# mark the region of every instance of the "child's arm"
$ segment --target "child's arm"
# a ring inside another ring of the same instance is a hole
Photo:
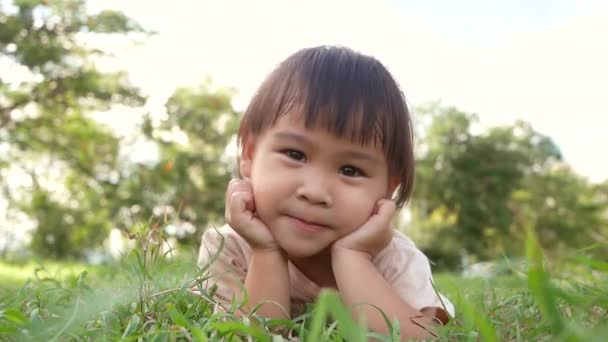
[[[363,316],[368,328],[374,331],[388,334],[388,328],[381,313],[375,308],[368,304],[374,305],[382,310],[391,321],[396,318],[399,322],[403,339],[416,338],[433,338],[432,334],[426,329],[430,328],[432,323],[436,323],[433,317],[424,315],[404,301],[378,271],[372,261],[371,257],[365,253],[344,249],[334,249],[332,256],[333,269],[340,294],[345,304],[352,308],[353,314],[361,320]]]
[[[373,331],[384,333],[388,333],[388,328],[381,314],[373,305],[381,309],[391,321],[395,318],[399,321],[403,339],[416,338],[430,338],[434,336],[428,331],[434,321],[433,317],[424,315],[406,302],[401,297],[384,278],[372,262],[372,258],[389,243],[393,235],[390,223],[395,211],[395,206],[393,202],[388,200],[379,200],[378,209],[365,224],[348,235],[335,242],[332,248],[332,266],[340,294],[345,302],[352,310],[354,315],[360,318],[364,317],[366,325]]]
[[[288,265],[286,255],[281,250],[267,251],[262,250],[258,251],[254,250],[249,266],[245,283],[245,287],[249,297],[250,309],[259,303],[266,302],[257,312],[261,315],[268,318],[273,318],[290,319],[290,297]]]
[[[210,229],[205,232],[202,238],[198,261],[199,268],[206,269],[203,286],[208,289],[213,285],[218,285],[213,298],[219,305],[215,308],[225,312],[231,303],[233,296],[235,296],[238,304],[242,301],[245,289],[249,296],[248,305],[236,314],[246,314],[261,301],[265,299],[281,303],[289,313],[287,265],[283,271],[283,261],[276,263],[280,258],[269,252],[253,252],[250,245],[228,225],[217,229]],[[285,315],[281,309],[277,314],[278,305],[269,303],[260,308],[259,313],[266,317],[283,318]],[[270,278],[268,274],[274,275]]]
[[[257,312],[266,318],[290,318],[290,299],[289,278],[287,258],[276,242],[270,230],[255,214],[255,206],[251,184],[243,180],[234,180],[229,183],[226,195],[226,219],[230,226],[249,243],[253,252],[247,272],[245,282],[250,310],[259,304],[264,303]]]

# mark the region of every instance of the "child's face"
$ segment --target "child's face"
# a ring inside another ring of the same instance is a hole
[[[301,120],[288,115],[280,118],[275,125],[254,140],[245,143],[240,167],[243,176],[250,179],[253,189],[257,214],[272,232],[280,246],[292,257],[299,258],[311,256],[330,246],[336,240],[358,228],[371,216],[379,199],[389,197],[396,184],[389,185],[388,165],[380,146],[362,146],[347,139],[340,139],[322,129],[307,130]]]

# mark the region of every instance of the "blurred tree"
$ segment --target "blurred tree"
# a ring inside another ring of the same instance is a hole
[[[605,250],[608,249],[608,176],[603,183],[597,184],[594,188],[596,194],[595,199],[598,202],[603,204],[603,213],[599,215],[603,218],[604,225],[598,228],[598,234],[593,235],[593,240],[600,246],[604,246],[604,252],[607,257],[608,255],[608,251]]]
[[[415,192],[412,204],[412,226],[410,230],[430,257],[444,267],[453,268],[458,266],[463,254],[475,260],[487,260],[503,255],[521,255],[527,227],[537,229],[544,245],[551,250],[562,250],[564,246],[581,247],[592,242],[589,235],[607,222],[602,213],[605,203],[600,201],[589,183],[564,166],[559,149],[550,138],[537,132],[528,124],[521,121],[509,126],[491,128],[482,134],[471,133],[477,118],[473,115],[435,103],[419,109],[417,123],[418,149]]]
[[[151,165],[139,164],[133,166],[131,175],[121,184],[119,205],[122,207],[123,219],[117,220],[118,227],[126,229],[135,222],[156,217],[163,223],[166,214],[169,221],[166,228],[182,243],[198,245],[202,231],[210,226],[222,224],[224,217],[224,193],[231,174],[233,160],[225,154],[226,148],[234,137],[237,129],[239,116],[232,106],[233,91],[227,89],[211,90],[209,85],[205,84],[197,88],[178,88],[166,103],[166,116],[160,120],[154,120],[149,115],[142,126],[146,136],[159,146],[159,160]]]
[[[590,253],[603,258],[608,257],[608,219],[606,215],[608,207],[608,200],[600,193],[601,187],[590,185],[587,180],[576,174],[565,164],[542,173],[532,174],[524,179],[522,186],[512,193],[511,200],[509,206],[514,215],[514,222],[510,232],[513,240],[524,242],[526,229],[531,226],[536,230],[541,244],[549,254],[558,254],[574,248],[580,249],[594,245],[598,247]],[[504,249],[511,252],[509,248]]]
[[[100,72],[95,65],[95,58],[104,56],[104,52],[90,47],[86,43],[88,38],[97,35],[124,35],[143,31],[139,26],[120,12],[106,11],[93,15],[87,13],[84,1],[15,0],[0,2],[0,61],[10,64],[15,74],[0,78],[0,171],[1,183],[7,182],[9,174],[29,174],[30,180],[22,175],[15,184],[8,184],[2,188],[12,210],[20,210],[28,214],[35,222],[36,228],[32,242],[33,249],[44,256],[61,257],[81,255],[86,247],[98,244],[110,227],[112,213],[108,208],[108,201],[118,189],[118,140],[108,129],[91,119],[90,112],[108,110],[112,105],[141,106],[145,99],[129,84],[125,72],[110,73]]]

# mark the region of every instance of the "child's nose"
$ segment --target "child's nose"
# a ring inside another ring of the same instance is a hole
[[[298,188],[296,193],[298,198],[306,201],[314,205],[318,205],[328,207],[332,205],[332,201],[328,185],[322,182],[313,180],[307,180]]]

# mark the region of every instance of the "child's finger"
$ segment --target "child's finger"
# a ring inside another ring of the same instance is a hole
[[[240,180],[236,179],[232,179],[229,183],[226,189],[225,196],[225,218],[227,222],[231,222],[231,218],[232,196],[234,192],[234,188],[238,182]]]
[[[382,217],[384,217],[382,218],[388,222],[393,219],[392,218],[395,213],[396,209],[396,205],[395,204],[392,200],[382,199],[378,201],[378,210],[377,215]]]
[[[247,192],[252,193],[252,188],[250,183],[246,181],[238,179],[232,179],[229,183],[225,195],[225,217],[228,219],[230,216],[230,209],[232,205],[232,194],[239,192]],[[253,205],[253,201],[249,201],[249,206],[248,204],[247,209],[254,211],[256,206]]]
[[[254,200],[252,190],[250,186],[246,184],[246,185],[242,187],[242,190],[240,189],[237,190],[238,192],[244,194],[240,197],[244,205],[244,207],[245,211],[250,212],[252,215],[255,210]]]
[[[233,192],[252,192],[253,190],[250,182],[245,180],[236,180],[238,181],[232,183]]]
[[[389,225],[391,221],[396,210],[396,206],[394,202],[390,200],[384,199],[380,199],[377,204],[377,209],[375,210],[375,214],[372,215],[368,221],[367,224],[377,228],[382,227]]]
[[[232,179],[229,183],[225,194],[226,198],[225,199],[227,202],[232,194],[232,193],[239,192],[244,192],[250,190],[251,190],[251,186],[249,182],[239,179]]]
[[[229,182],[225,192],[225,202],[227,203],[229,202],[229,198],[233,192],[232,190],[234,186],[239,180],[237,179],[231,179],[230,182]]]
[[[230,216],[230,224],[236,227],[243,227],[247,225],[252,218],[252,213],[248,208],[253,200],[253,195],[249,192],[234,192],[231,196],[230,200],[231,204],[229,208]]]

